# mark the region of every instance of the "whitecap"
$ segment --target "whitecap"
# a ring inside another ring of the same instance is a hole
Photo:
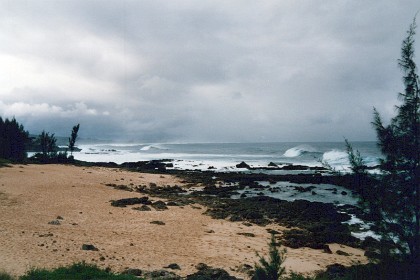
[[[332,151],[325,152],[322,157],[322,160],[330,164],[335,165],[349,165],[348,156],[348,155],[345,151],[337,150],[330,150]]]
[[[283,155],[283,156],[291,158],[301,156],[302,154],[316,152],[316,149],[308,145],[300,145],[295,147],[294,147],[287,150]]]

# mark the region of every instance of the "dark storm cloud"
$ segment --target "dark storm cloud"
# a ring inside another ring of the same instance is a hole
[[[413,1],[228,1],[0,1],[0,40],[0,115],[6,117],[14,116],[34,134],[44,129],[60,134],[68,134],[69,126],[81,122],[83,136],[121,140],[166,141],[281,141],[342,140],[343,136],[356,140],[375,139],[370,124],[374,105],[386,118],[392,115],[397,92],[402,90],[401,75],[397,65],[401,43],[407,29],[420,5]]]

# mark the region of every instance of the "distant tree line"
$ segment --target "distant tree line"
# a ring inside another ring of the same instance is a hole
[[[17,122],[15,118],[10,120],[6,118],[4,121],[0,116],[0,158],[17,162],[23,162],[27,157],[27,150],[37,152],[33,158],[37,161],[45,163],[50,162],[67,162],[70,160],[74,160],[72,154],[75,149],[75,144],[80,124],[73,127],[68,147],[71,153],[70,157],[67,156],[67,149],[62,152],[58,152],[57,140],[53,132],[51,135],[49,132],[42,131],[40,135],[36,137],[30,137],[29,132],[25,130],[23,126]]]
[[[0,116],[0,158],[6,159],[14,161],[21,161],[27,157],[26,148],[29,141],[29,133],[25,130],[23,126],[17,122],[15,118],[10,120],[6,118],[4,121]]]

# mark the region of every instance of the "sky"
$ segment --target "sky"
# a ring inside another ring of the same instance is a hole
[[[69,135],[73,126],[80,122],[79,137],[129,142],[216,142],[343,141],[343,137],[353,141],[376,140],[372,124],[374,106],[386,121],[395,114],[394,106],[398,104],[397,93],[403,91],[402,75],[397,62],[406,32],[420,6],[419,0],[346,0],[270,0],[264,1],[232,0],[228,1],[130,0],[0,0],[0,117],[15,118],[33,135],[43,130],[63,136]],[[416,35],[415,49],[419,51],[420,35]]]

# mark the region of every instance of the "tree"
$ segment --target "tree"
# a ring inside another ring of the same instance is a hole
[[[81,124],[77,124],[77,125],[73,127],[72,131],[71,136],[69,139],[69,145],[68,145],[71,153],[71,156],[74,150],[76,140],[78,132],[80,125]]]
[[[38,138],[39,143],[40,143],[42,154],[45,158],[51,157],[57,150],[56,139],[54,135],[54,133],[50,135],[48,132],[42,131]]]
[[[399,94],[402,104],[396,107],[396,116],[392,118],[388,126],[384,124],[378,111],[374,108],[374,119],[372,123],[376,131],[379,147],[383,155],[380,164],[381,173],[379,177],[379,183],[369,190],[362,192],[362,200],[371,212],[380,218],[378,222],[378,228],[384,240],[394,243],[400,252],[416,264],[419,264],[420,242],[420,125],[420,102],[419,79],[414,58],[414,39],[416,24],[415,18],[407,31],[407,36],[403,41],[401,51],[401,58],[397,61],[403,73],[403,80],[405,88],[404,92]],[[358,161],[359,155],[349,151],[349,158],[355,172],[365,170],[357,169],[364,164]]]
[[[26,158],[26,146],[29,140],[29,135],[27,131],[25,131],[23,126],[17,122],[15,118],[11,120],[7,119],[3,120],[0,116],[0,158],[8,159],[16,161],[21,161]]]
[[[263,257],[259,258],[260,265],[256,264],[254,276],[251,278],[254,280],[276,280],[281,279],[282,274],[285,272],[285,268],[281,266],[285,259],[284,255],[286,250],[279,252],[274,235],[272,235],[271,240],[269,244],[269,259],[267,260]]]

